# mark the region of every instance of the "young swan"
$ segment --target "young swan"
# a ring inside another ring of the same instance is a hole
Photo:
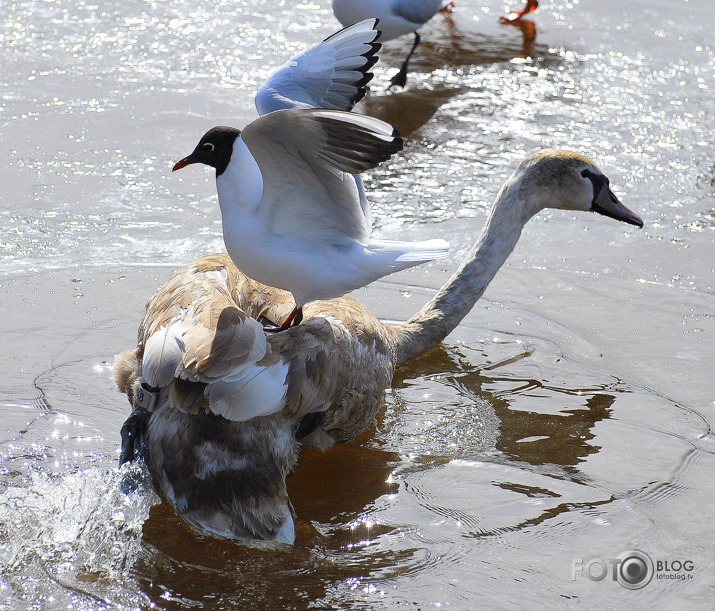
[[[135,407],[123,430],[122,461],[144,456],[158,494],[198,531],[224,537],[294,542],[293,510],[284,483],[305,447],[323,449],[352,438],[369,426],[382,406],[396,366],[442,341],[470,311],[514,247],[527,220],[545,207],[596,212],[641,227],[643,220],[618,201],[601,171],[585,156],[561,150],[543,150],[525,159],[500,190],[481,235],[454,275],[423,308],[403,324],[385,325],[354,299],[344,297],[307,304],[303,323],[282,333],[265,336],[258,319],[280,320],[294,307],[289,293],[259,284],[237,269],[226,254],[203,257],[181,269],[148,301],[136,348],[115,358],[114,380]]]

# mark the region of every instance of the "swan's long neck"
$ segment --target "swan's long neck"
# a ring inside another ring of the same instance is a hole
[[[424,307],[406,322],[395,327],[398,336],[397,359],[398,364],[414,357],[443,340],[462,320],[470,311],[515,247],[524,225],[536,211],[531,203],[522,199],[521,179],[512,177],[502,188],[492,207],[486,224],[478,240],[470,250],[459,268],[450,279]]]

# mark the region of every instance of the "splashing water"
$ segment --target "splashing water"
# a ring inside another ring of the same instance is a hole
[[[125,603],[135,604],[142,599],[130,600],[132,567],[141,549],[142,526],[148,516],[150,508],[156,501],[139,467],[125,465],[121,470],[110,472],[98,468],[80,469],[73,473],[53,475],[33,470],[22,486],[8,485],[0,495],[0,592],[10,600],[27,602],[36,608],[59,607],[94,599],[109,604],[114,594]],[[125,493],[122,489],[127,477],[144,483],[133,492]],[[101,585],[101,593],[95,593],[96,585]]]

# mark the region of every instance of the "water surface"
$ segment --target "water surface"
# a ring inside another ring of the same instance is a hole
[[[112,354],[132,346],[146,298],[179,266],[202,254],[223,249],[212,174],[198,167],[172,176],[170,169],[213,124],[244,125],[254,117],[253,93],[275,65],[338,28],[327,2],[111,2],[21,0],[1,8],[0,150],[0,359],[3,375],[0,387],[0,607],[45,609],[158,608],[455,608],[572,607],[711,608],[715,589],[713,455],[715,324],[714,52],[709,24],[715,13],[709,0],[543,2],[530,27],[499,26],[503,3],[492,0],[461,0],[452,16],[439,16],[426,26],[406,91],[385,90],[410,44],[409,38],[385,44],[371,92],[357,110],[391,121],[407,136],[405,151],[367,177],[378,236],[411,239],[446,236],[453,244],[451,259],[387,278],[355,294],[382,318],[398,321],[417,309],[450,274],[477,235],[500,184],[524,156],[544,145],[586,152],[608,174],[616,194],[647,223],[642,231],[599,216],[552,211],[537,215],[481,302],[444,344],[400,368],[380,418],[359,438],[324,454],[306,453],[288,484],[300,520],[297,546],[241,545],[198,536],[149,494],[121,492],[117,464],[120,427],[129,407],[108,380]],[[571,579],[574,559],[613,558],[626,549],[641,549],[656,559],[693,560],[692,579],[658,580],[635,592],[609,580]]]

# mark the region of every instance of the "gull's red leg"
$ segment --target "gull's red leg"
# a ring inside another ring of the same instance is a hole
[[[511,11],[508,15],[500,17],[499,21],[504,24],[513,23],[522,19],[523,16],[535,11],[538,6],[538,0],[527,0],[525,7],[521,10]]]
[[[281,326],[281,329],[284,330],[297,325],[302,321],[303,317],[303,313],[302,308],[295,307],[289,315],[284,321]]]
[[[295,307],[280,326],[275,325],[266,319],[261,321],[263,325],[263,328],[266,333],[277,333],[298,325],[302,321],[303,317],[302,308]]]

